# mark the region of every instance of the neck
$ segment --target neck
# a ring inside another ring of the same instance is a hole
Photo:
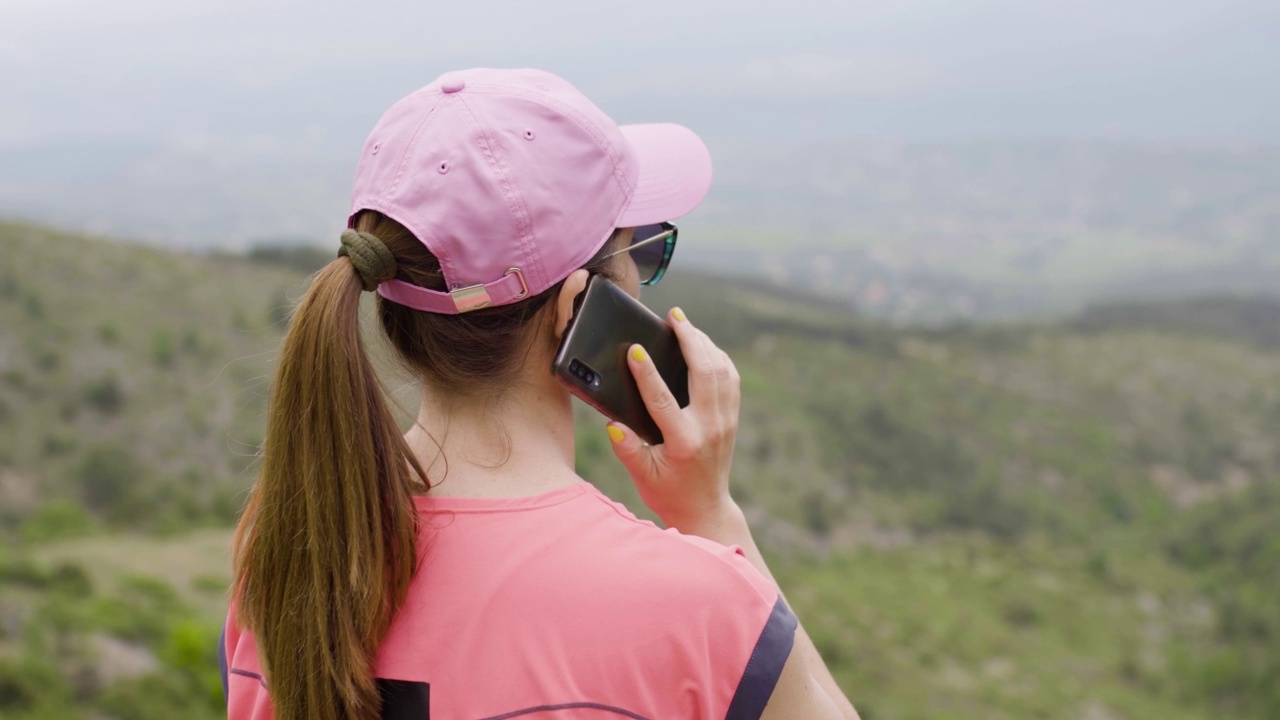
[[[424,389],[422,405],[415,424],[404,436],[432,482],[431,495],[463,497],[520,497],[542,493],[580,481],[575,472],[573,418],[569,394],[548,374],[541,373],[513,387],[496,406],[486,407],[464,400],[448,404],[429,389]]]

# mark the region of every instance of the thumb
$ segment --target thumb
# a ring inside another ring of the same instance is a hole
[[[606,427],[615,454],[633,478],[647,476],[646,469],[650,464],[649,454],[652,450],[651,446],[645,443],[631,430],[626,426],[617,422],[610,422]]]

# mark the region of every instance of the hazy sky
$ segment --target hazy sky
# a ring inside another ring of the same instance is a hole
[[[129,138],[147,141],[185,135],[273,135],[366,125],[390,102],[453,66],[532,64],[563,74],[603,105],[663,116],[659,103],[722,102],[767,113],[865,102],[867,118],[842,118],[853,126],[889,133],[886,118],[897,117],[906,133],[1045,133],[1280,137],[1280,3],[1207,0],[1016,1],[895,0],[891,2],[647,0],[643,2],[363,2],[252,0],[6,0],[0,4],[0,144],[27,143],[52,138]],[[935,109],[954,108],[957,118],[939,117]]]
[[[243,180],[270,172],[273,183],[309,182],[322,187],[314,197],[332,198],[345,187],[362,140],[385,107],[448,69],[479,65],[541,67],[565,76],[620,121],[675,120],[695,127],[721,157],[739,148],[865,134],[918,138],[1033,136],[1045,135],[1229,139],[1280,144],[1280,2],[1199,0],[1024,1],[1008,0],[781,1],[649,0],[642,2],[365,2],[254,0],[0,0],[0,213],[85,218],[96,213],[145,220],[148,181],[176,194],[184,182],[206,196],[258,192]],[[69,196],[96,192],[102,182],[101,208]],[[327,199],[294,209],[300,216],[329,205]],[[210,217],[222,212],[214,203],[203,209]]]

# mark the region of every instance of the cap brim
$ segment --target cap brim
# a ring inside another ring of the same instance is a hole
[[[675,123],[623,125],[620,130],[633,149],[639,169],[638,180],[629,204],[623,211],[618,222],[618,227],[631,227],[668,221],[690,212],[703,200],[709,190],[712,177],[712,164],[710,154],[704,143],[694,132]]]

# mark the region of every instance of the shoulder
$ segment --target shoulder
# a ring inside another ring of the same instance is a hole
[[[724,545],[701,537],[683,534],[674,529],[663,529],[646,520],[639,519],[625,507],[594,491],[588,497],[600,506],[597,511],[606,516],[598,547],[601,552],[614,555],[621,564],[618,568],[639,583],[648,582],[683,599],[700,597],[708,599],[731,600],[731,604],[770,609],[778,597],[778,589],[751,564],[740,547]]]
[[[792,649],[797,622],[775,585],[750,563],[742,549],[668,529],[664,530],[633,515],[623,507],[599,495],[598,501],[607,505],[616,516],[614,532],[624,539],[622,553],[628,559],[618,567],[626,575],[621,584],[634,594],[630,601],[618,599],[624,617],[646,619],[643,632],[664,655],[673,684],[693,680],[705,691],[706,714],[694,716],[744,718],[760,717]]]

